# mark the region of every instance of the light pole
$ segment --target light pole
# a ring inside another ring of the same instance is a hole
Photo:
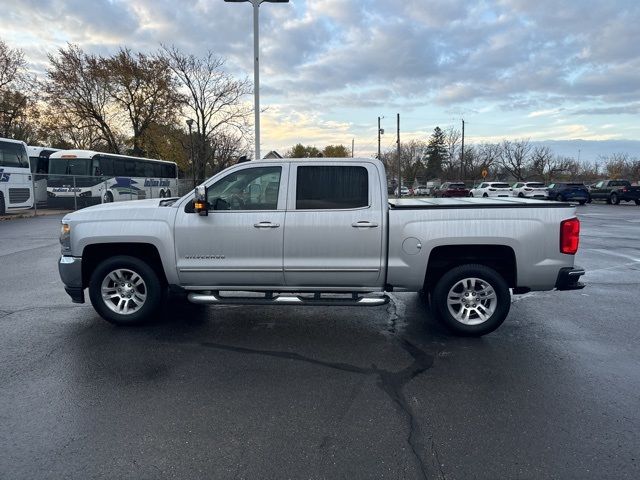
[[[259,7],[262,2],[275,3],[288,3],[290,0],[225,0],[225,2],[232,3],[239,3],[248,2],[253,5],[254,46],[254,97],[255,149],[254,160],[260,160],[260,111],[259,88]]]
[[[188,127],[190,140],[190,158],[192,165],[193,177],[194,191],[196,187],[196,170],[193,153],[193,147],[192,126],[195,120],[191,119],[187,119],[186,122]]]

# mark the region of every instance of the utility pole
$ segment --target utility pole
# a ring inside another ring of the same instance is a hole
[[[378,160],[381,160],[381,118],[382,117],[378,116]]]
[[[401,194],[401,156],[400,133],[400,115],[398,112],[397,117],[397,159],[398,177],[397,198],[400,198]]]
[[[461,167],[460,169],[461,181],[464,181],[464,149],[465,129],[465,122],[463,118],[462,121],[462,132],[461,153]]]
[[[354,146],[355,140],[356,139],[352,138],[352,146],[351,157],[354,158]]]

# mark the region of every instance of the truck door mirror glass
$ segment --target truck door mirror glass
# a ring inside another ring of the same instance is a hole
[[[201,216],[208,216],[207,192],[207,188],[203,185],[195,187],[194,204],[194,211]]]

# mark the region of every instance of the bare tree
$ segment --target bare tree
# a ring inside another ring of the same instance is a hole
[[[34,80],[28,72],[23,53],[20,49],[12,49],[0,39],[0,135],[4,137],[11,137],[28,139],[34,135],[35,129],[30,121],[33,117],[36,92],[34,86]]]
[[[518,181],[524,180],[526,176],[527,164],[529,160],[529,156],[531,149],[531,145],[529,141],[524,139],[514,141],[504,140],[501,145],[500,164],[504,170]]]
[[[144,145],[145,132],[154,124],[170,124],[175,123],[176,114],[182,100],[177,91],[178,84],[166,62],[161,58],[148,56],[142,53],[132,54],[131,50],[124,48],[113,56],[102,61],[105,77],[109,79],[107,88],[116,108],[123,112],[131,128],[132,134],[132,154],[137,155],[149,154]]]
[[[233,131],[240,139],[245,139],[250,126],[251,106],[244,103],[243,98],[252,91],[247,79],[237,80],[223,70],[225,60],[216,56],[210,51],[202,58],[183,53],[174,46],[163,46],[158,56],[165,60],[186,93],[184,104],[185,114],[196,122],[196,139],[198,177],[202,178],[206,176],[205,166],[209,164],[216,167],[215,150],[209,147],[216,144],[215,137],[219,135],[230,135]]]
[[[92,133],[99,132],[99,141],[104,142],[108,150],[114,153],[120,153],[122,144],[121,137],[117,129],[118,121],[118,112],[112,107],[109,80],[100,57],[84,53],[78,46],[70,44],[65,48],[59,48],[57,56],[49,55],[50,66],[47,72],[47,80],[44,85],[44,90],[49,106],[56,112],[63,112],[66,119],[77,130],[88,130]]]
[[[462,136],[461,131],[453,127],[448,127],[444,132],[445,147],[447,152],[442,166],[443,170],[443,176],[448,179],[458,178],[460,171],[460,156],[459,154]],[[454,173],[457,168],[458,173]]]

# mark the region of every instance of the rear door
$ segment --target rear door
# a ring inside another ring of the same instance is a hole
[[[349,287],[372,287],[381,285],[383,232],[384,226],[383,220],[382,195],[376,167],[370,163],[341,161],[318,164],[307,164],[300,162],[292,164],[284,234],[284,260],[285,282],[287,286],[306,287],[322,286]]]

